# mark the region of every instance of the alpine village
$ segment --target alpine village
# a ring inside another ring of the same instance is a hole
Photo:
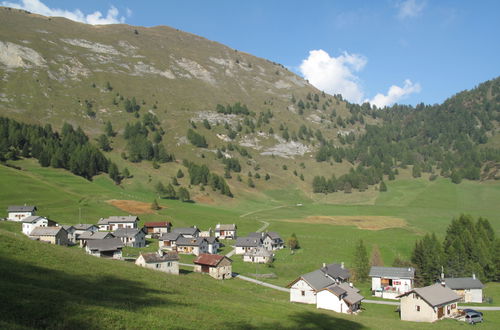
[[[500,78],[489,80],[453,95],[440,104],[378,106],[347,101],[342,95],[325,93],[285,66],[167,26],[142,27],[123,24],[94,25],[13,8],[0,6],[0,329],[102,329],[432,329],[456,329],[474,324],[485,329],[500,329]]]

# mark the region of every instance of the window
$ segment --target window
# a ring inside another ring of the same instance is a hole
[[[416,311],[419,312],[420,312],[420,306],[418,305],[414,306],[416,307]]]
[[[156,264],[156,268],[159,269],[157,268],[161,268],[161,264]]]
[[[305,296],[305,292],[303,289],[301,292],[301,296]]]

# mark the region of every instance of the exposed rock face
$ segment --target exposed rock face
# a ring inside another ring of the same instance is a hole
[[[13,43],[9,42],[4,42],[0,41],[0,63],[8,68],[30,68],[35,66],[42,67],[46,66],[46,62],[44,58],[38,53],[34,50],[30,48]]]

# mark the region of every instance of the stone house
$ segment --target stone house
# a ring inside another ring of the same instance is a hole
[[[274,254],[270,251],[266,249],[263,247],[258,247],[250,250],[243,255],[243,261],[245,262],[260,263],[269,263],[273,261]]]
[[[91,255],[103,258],[116,259],[122,259],[122,249],[124,245],[120,239],[115,237],[115,238],[104,239],[90,240],[87,243],[85,247],[86,252]]]
[[[31,232],[29,236],[30,238],[56,245],[69,245],[68,235],[65,229],[61,227],[35,227]]]
[[[179,258],[176,252],[169,252],[162,255],[155,252],[151,253],[141,253],[139,257],[136,259],[135,264],[139,266],[148,268],[160,271],[171,274],[179,275]]]
[[[222,279],[220,280],[229,279],[232,277],[232,260],[225,256],[213,254],[200,254],[194,261],[195,266],[194,269],[195,272],[206,273],[216,279]]]
[[[95,232],[87,231],[89,232],[84,232],[78,236],[79,237],[75,240],[80,243],[80,247],[85,247],[89,240],[100,240],[104,239],[115,238],[115,236],[110,232]]]

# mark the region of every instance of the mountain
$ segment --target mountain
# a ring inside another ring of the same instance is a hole
[[[206,202],[225,202],[230,196],[252,196],[283,188],[301,191],[301,198],[318,198],[313,192],[334,192],[349,187],[364,190],[382,181],[385,176],[394,177],[410,165],[433,173],[446,161],[435,156],[445,150],[450,154],[443,176],[459,173],[461,177],[476,179],[476,171],[489,164],[489,170],[498,168],[499,79],[493,80],[471,91],[457,94],[442,105],[407,107],[397,105],[388,109],[374,109],[368,104],[356,105],[320,91],[282,65],[244,53],[198,36],[163,26],[149,28],[124,25],[91,26],[61,18],[47,17],[2,7],[0,33],[0,108],[3,115],[23,123],[51,126],[56,131],[60,131],[65,123],[80,127],[120,170],[130,172],[122,182],[124,188],[147,185],[152,191],[161,182],[165,187],[176,176],[176,183],[188,188],[193,199]],[[460,135],[466,143],[459,148],[449,142],[462,131],[460,124],[446,140],[433,115],[452,125],[468,118],[466,135]],[[465,169],[457,164],[464,158],[456,157],[464,148],[482,150],[488,145],[494,150],[478,157]],[[323,176],[320,189],[313,184]],[[20,149],[21,145],[5,147]],[[210,186],[220,193],[204,188]],[[495,172],[485,178],[495,178]],[[190,176],[177,175],[180,171]]]

